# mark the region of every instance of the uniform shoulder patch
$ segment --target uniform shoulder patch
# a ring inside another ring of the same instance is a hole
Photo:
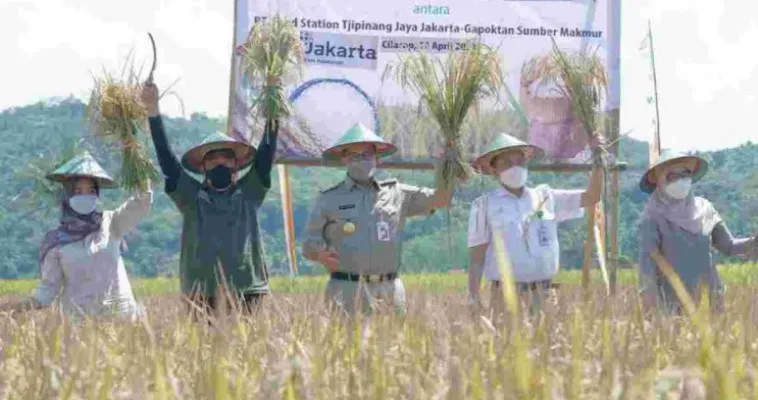
[[[393,185],[398,183],[398,180],[395,178],[388,178],[390,179],[385,179],[380,181],[376,181],[379,186],[386,186]]]

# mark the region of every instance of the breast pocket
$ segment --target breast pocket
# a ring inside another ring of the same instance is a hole
[[[358,212],[354,209],[348,209],[346,210],[338,210],[332,213],[331,219],[325,227],[323,233],[325,242],[335,248],[339,248],[345,246],[350,247],[350,243],[354,240],[355,237],[360,236],[361,224],[359,223]]]

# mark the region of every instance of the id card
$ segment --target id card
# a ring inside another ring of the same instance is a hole
[[[390,240],[390,230],[389,225],[387,222],[383,221],[379,221],[377,224],[377,237],[379,241],[385,242],[389,242]]]
[[[550,242],[547,228],[544,222],[540,221],[537,233],[538,237],[538,240],[541,247],[545,247],[549,246]]]

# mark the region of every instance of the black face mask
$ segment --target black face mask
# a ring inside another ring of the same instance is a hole
[[[220,165],[206,172],[206,176],[210,181],[213,187],[217,189],[226,189],[231,185],[232,181],[232,173],[231,169],[222,165]]]

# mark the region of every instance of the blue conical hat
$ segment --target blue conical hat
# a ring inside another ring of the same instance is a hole
[[[694,160],[696,166],[693,172],[692,181],[696,182],[702,178],[706,173],[708,169],[708,162],[704,159],[700,157],[677,152],[670,150],[663,150],[655,164],[648,169],[643,176],[640,182],[640,189],[646,193],[652,193],[656,187],[656,183],[650,181],[650,175],[656,168],[671,164],[679,161]]]
[[[358,123],[350,128],[333,146],[327,149],[322,153],[322,157],[327,160],[340,160],[343,156],[342,152],[346,147],[350,145],[368,143],[376,146],[376,153],[377,157],[386,157],[396,152],[397,148],[392,144],[383,139],[362,124]]]
[[[64,182],[73,178],[90,178],[96,181],[100,188],[115,188],[118,186],[113,179],[94,158],[88,151],[85,151],[72,158],[54,171],[46,176],[48,179],[60,182]]]
[[[202,174],[202,163],[203,159],[208,152],[215,150],[227,149],[233,151],[237,160],[238,168],[243,169],[251,164],[254,158],[256,151],[255,147],[245,142],[238,140],[220,132],[216,132],[205,138],[201,143],[187,151],[182,158],[182,165],[187,169],[196,173]]]

